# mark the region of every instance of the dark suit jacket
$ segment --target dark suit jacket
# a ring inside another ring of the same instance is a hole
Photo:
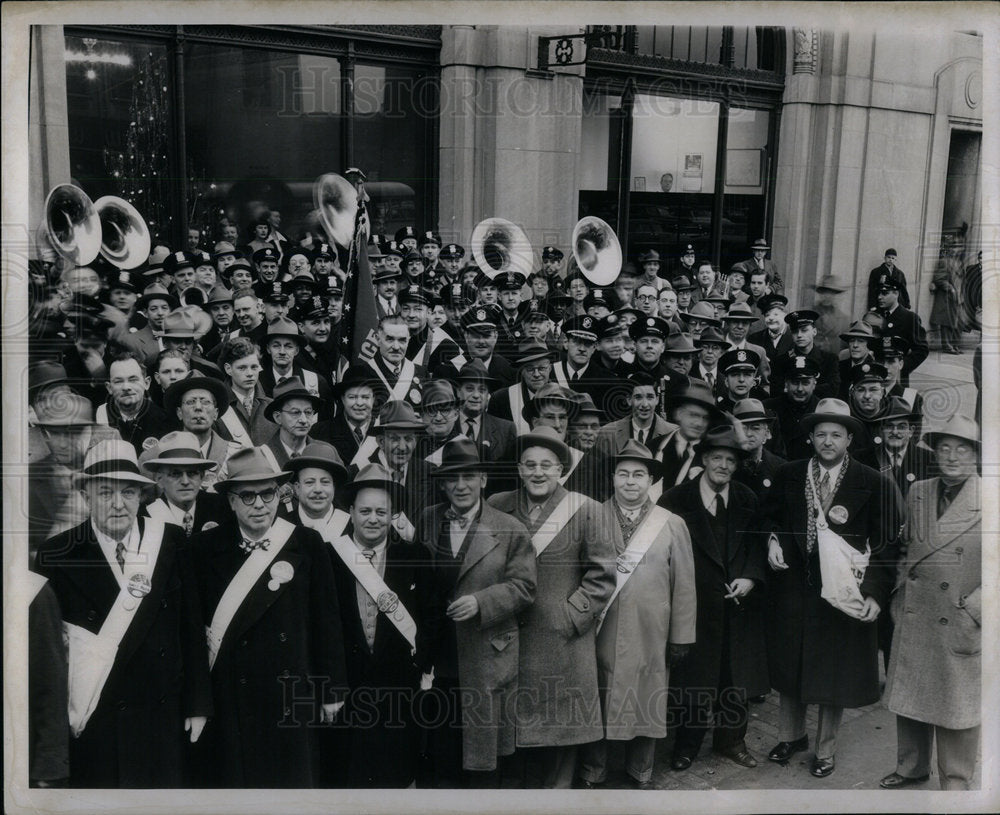
[[[754,467],[752,471],[741,464],[734,475],[734,480],[748,486],[756,495],[761,506],[769,495],[775,480],[778,469],[786,463],[785,459],[764,448],[761,459]]]
[[[885,321],[882,330],[882,336],[898,336],[904,338],[910,343],[910,347],[905,357],[900,379],[904,386],[909,384],[908,375],[924,361],[929,353],[929,349],[925,329],[918,315],[902,306],[898,306],[892,313],[882,312]]]
[[[591,359],[584,373],[577,382],[568,382],[573,391],[589,394],[597,407],[604,414],[605,420],[613,420],[623,418],[629,411],[627,403],[629,390],[628,383],[615,375],[598,361],[595,354]],[[569,375],[566,361],[564,357],[553,365],[560,368],[565,379],[569,381]],[[560,381],[553,370],[552,380]]]
[[[347,682],[338,601],[328,546],[314,530],[297,526],[275,560],[291,565],[292,578],[284,583],[273,581],[267,568],[248,593],[227,630],[212,671],[212,685],[216,706],[215,717],[208,723],[199,744],[205,784],[220,787],[310,787],[318,778],[314,747],[316,705],[341,700]],[[222,595],[247,557],[237,546],[241,536],[237,523],[230,523],[192,537],[189,545],[195,567],[203,619],[210,624]]]
[[[28,612],[29,779],[33,785],[37,781],[51,782],[69,778],[69,730],[67,694],[67,659],[64,646],[61,614],[55,593],[45,581],[31,601]],[[33,577],[40,582],[43,578]]]
[[[355,437],[352,429],[345,417],[341,407],[338,413],[331,421],[319,422],[315,425],[310,433],[310,437],[314,439],[328,442],[335,447],[345,465],[349,465],[356,454],[360,445]],[[373,423],[369,422],[369,431]]]
[[[870,310],[877,309],[878,303],[877,296],[879,287],[878,280],[883,273],[889,274],[889,270],[884,263],[871,270],[869,277],[867,291],[867,308]],[[898,266],[893,266],[895,272],[898,272],[897,278],[902,280],[903,285],[900,291],[899,299],[900,305],[906,308],[910,308],[910,298],[904,275]]]
[[[840,381],[839,360],[837,354],[822,350],[815,343],[812,349],[806,356],[816,363],[819,369],[819,378],[815,393],[818,398],[836,397],[840,389]],[[784,387],[784,382],[794,365],[794,357],[801,355],[794,349],[788,352],[783,356],[775,359],[770,378],[770,393],[776,396],[782,394]]]
[[[70,742],[71,787],[185,787],[183,718],[190,716],[213,716],[204,626],[189,561],[182,548],[183,531],[166,524],[158,558],[150,580],[152,589],[139,606],[125,634],[97,706],[81,735]],[[121,591],[89,520],[47,541],[39,553],[35,568],[46,576],[59,602],[63,621],[97,634]],[[146,519],[139,518],[140,534],[146,531]]]
[[[203,530],[206,525],[213,522],[216,526],[233,521],[233,515],[226,496],[220,493],[210,492],[202,490],[195,501],[192,535]],[[165,502],[162,496],[144,507],[141,514],[145,517],[151,517],[150,508],[152,504]]]
[[[727,652],[734,685],[745,689],[750,696],[769,692],[763,620],[763,596],[766,573],[766,543],[761,533],[757,499],[752,490],[737,482],[730,482],[726,514],[728,542],[716,539],[709,514],[700,498],[700,478],[670,488],[660,498],[657,504],[680,516],[688,527],[694,557],[697,604],[696,643],[672,680],[681,688],[718,688],[723,655]],[[728,593],[725,585],[737,578],[748,578],[755,582],[755,588],[737,604],[723,597]]]
[[[774,413],[778,420],[772,426],[772,443],[768,441],[768,446],[776,454],[788,460],[792,461],[813,455],[813,449],[808,438],[809,432],[800,423],[803,416],[814,411],[818,401],[815,394],[802,405],[795,403],[784,394],[764,400],[765,409]]]
[[[432,469],[430,464],[422,458],[418,457],[415,452],[407,466],[406,477],[403,492],[403,500],[401,509],[411,524],[415,524],[424,508],[437,501],[437,495],[434,482],[431,476]],[[380,448],[376,448],[374,452],[367,458],[367,463],[381,463],[380,454]],[[349,466],[349,470],[352,480],[361,469],[356,466]]]
[[[858,456],[858,461],[893,479],[903,498],[905,498],[911,487],[915,482],[938,476],[938,472],[932,452],[918,446],[914,438],[907,446],[901,467],[893,468],[883,445],[873,448]]]
[[[609,458],[617,454],[624,444],[632,438],[632,422],[631,415],[604,425],[599,432],[595,447],[604,458]],[[675,430],[677,426],[654,414],[648,437],[643,442],[648,448],[653,441],[662,437],[671,431]]]
[[[764,328],[748,334],[748,341],[762,347],[769,361],[773,365],[776,359],[785,355],[793,349],[793,343],[790,332],[786,330],[780,337],[776,346],[772,342],[768,330]]]
[[[228,393],[230,398],[229,405],[233,407],[244,428],[249,434],[251,439],[256,446],[262,444],[277,431],[277,425],[268,418],[268,406],[272,399],[266,395],[259,382],[254,397],[252,414],[248,415],[244,406],[236,397],[235,393],[229,388]],[[232,435],[221,418],[226,409],[220,406],[220,418],[214,423],[213,428],[218,434],[228,441],[232,441]]]

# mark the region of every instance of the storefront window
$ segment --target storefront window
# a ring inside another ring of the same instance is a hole
[[[765,231],[769,170],[768,161],[768,146],[770,127],[770,115],[769,111],[730,108],[728,121],[723,216],[721,226],[721,266],[727,270],[732,264],[750,257],[749,246],[755,239],[768,236]]]
[[[173,117],[169,87],[167,49],[162,45],[84,37],[67,36],[65,40],[68,128],[71,170],[74,181],[94,200],[104,195],[122,196],[135,206],[147,222],[153,235],[159,237],[170,234],[172,223],[169,150]]]

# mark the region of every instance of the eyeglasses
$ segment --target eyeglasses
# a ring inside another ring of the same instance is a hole
[[[562,465],[556,462],[539,462],[529,461],[527,462],[521,462],[519,466],[528,472],[539,470],[543,473],[547,474],[551,472]]]
[[[653,301],[657,299],[657,295],[645,294],[641,294],[636,296],[636,300],[648,302]]]
[[[197,406],[206,407],[215,407],[215,403],[213,399],[209,398],[190,398],[182,400],[181,404],[186,407],[193,407]]]
[[[275,499],[277,492],[277,488],[270,488],[260,491],[246,491],[235,493],[246,506],[252,506],[256,501],[258,497],[266,504],[270,503]]]
[[[547,373],[551,368],[551,363],[547,361],[546,362],[524,367],[523,370],[524,370],[530,373]]]
[[[303,410],[297,409],[288,410],[283,408],[280,412],[287,414],[295,419],[303,418],[312,419],[316,414],[316,410],[308,409]]]
[[[437,415],[445,415],[456,409],[456,403],[449,403],[447,404],[434,405],[432,406],[429,405],[424,408],[425,412],[429,417]]]

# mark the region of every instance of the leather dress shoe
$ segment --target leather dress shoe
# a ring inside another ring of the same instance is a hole
[[[749,697],[748,701],[753,704],[760,704],[766,701],[767,697],[767,694],[762,694],[757,696]]]
[[[599,788],[603,786],[605,782],[596,782],[582,779],[578,779],[577,784],[577,789],[595,789]]]
[[[758,766],[758,762],[745,746],[723,751],[715,751],[720,755],[732,761],[737,764],[747,768],[754,768]]]
[[[656,789],[656,788],[651,780],[645,781],[637,781],[634,779],[632,779],[635,789],[645,791],[652,790]]]
[[[831,775],[835,768],[835,762],[833,758],[825,759],[821,759],[817,757],[813,761],[812,766],[810,771],[813,776],[822,778]]]
[[[787,762],[794,753],[808,749],[808,736],[804,736],[797,740],[789,742],[786,741],[780,742],[769,752],[768,759],[775,762]]]
[[[692,766],[692,758],[685,755],[678,755],[673,757],[671,764],[671,770],[680,771],[686,770]]]
[[[906,777],[894,772],[881,779],[879,786],[884,789],[897,789],[919,784],[926,782],[929,778],[929,774],[918,777]]]

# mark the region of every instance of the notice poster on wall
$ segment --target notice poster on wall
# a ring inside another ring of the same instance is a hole
[[[681,190],[687,192],[702,192],[703,188],[703,154],[699,153],[691,153],[684,156],[684,166],[681,182]]]

